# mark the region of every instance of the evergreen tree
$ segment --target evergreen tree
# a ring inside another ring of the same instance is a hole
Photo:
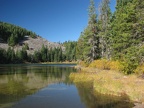
[[[12,46],[16,45],[16,37],[12,34],[8,40],[8,45]]]
[[[35,60],[32,61],[37,62],[41,62],[42,60],[42,56],[40,52],[39,51],[35,51],[33,55],[33,59]]]
[[[89,18],[88,25],[84,31],[80,39],[83,41],[84,48],[83,51],[83,57],[86,62],[90,62],[94,60],[99,58],[100,56],[100,52],[99,43],[100,45],[98,33],[97,21],[97,17],[96,15],[94,1],[92,0],[90,0],[89,13]],[[77,54],[81,51],[79,49],[81,48],[78,48],[79,44],[78,42],[77,51],[79,50],[79,52],[77,52]],[[79,42],[81,41],[79,40],[78,40]]]
[[[49,62],[52,62],[52,48],[50,48],[48,52],[50,52],[48,54]]]
[[[12,50],[10,46],[7,51],[7,62],[10,63],[14,61],[15,59],[15,53],[13,49]]]
[[[76,48],[76,58],[79,60],[84,60],[83,50],[84,48],[84,41],[83,36],[84,36],[83,32],[82,32],[78,40]]]
[[[58,52],[57,48],[54,48],[53,53],[54,51],[54,62],[58,62]]]
[[[16,53],[16,55],[18,62],[23,62],[28,60],[27,50],[26,52],[25,48],[22,48],[22,50],[18,50]]]
[[[51,53],[50,57],[51,61],[49,62],[54,62],[54,55],[55,53],[53,49],[52,51],[52,47],[50,51]]]
[[[63,61],[63,57],[62,50],[60,47],[58,50],[58,62],[62,62]]]
[[[42,61],[45,62],[47,61],[47,53],[48,51],[47,46],[46,48],[43,44],[41,50]]]
[[[7,63],[7,52],[3,49],[0,48],[0,63],[3,63],[1,64],[6,63]]]
[[[124,7],[120,7],[120,5],[117,6],[119,6],[116,12],[115,13],[116,18],[114,20],[112,23],[112,39],[113,43],[112,45],[113,49],[114,53],[113,51],[113,56],[115,56],[117,58],[121,58],[127,48],[131,47],[131,46],[136,44],[135,41],[136,43],[136,38],[133,38],[133,35],[131,31],[133,31],[133,25],[135,22],[137,17],[136,16],[136,5],[133,3],[129,2],[129,3],[126,4],[128,5],[121,5]]]
[[[101,52],[101,56],[102,58],[106,58],[109,59],[110,57],[110,43],[111,45],[109,37],[110,35],[109,30],[110,32],[110,26],[111,14],[112,16],[109,5],[110,1],[108,0],[102,0],[100,7],[100,11],[99,22],[99,32],[100,42]]]
[[[23,47],[21,51],[22,56],[22,60],[25,61],[27,61],[28,56],[27,53],[26,49]]]
[[[63,55],[62,53],[63,57],[63,60],[66,56],[66,60],[68,61],[72,61],[76,59],[76,53],[75,49],[76,51],[77,42],[73,41],[69,41],[67,42],[67,41],[62,44],[65,46],[65,50]],[[64,55],[65,53],[65,56]]]
[[[90,35],[87,37],[91,36],[90,37],[88,41],[92,44],[89,45],[91,46],[90,53],[89,52],[88,57],[89,61],[93,61],[94,59],[98,59],[100,56],[99,41],[98,31],[97,22],[96,18],[97,18],[95,10],[94,1],[92,0],[90,0],[89,14],[89,18],[88,27],[90,31],[88,35]]]
[[[124,63],[124,72],[128,74],[133,72],[133,71],[139,64],[142,61],[137,58],[143,58],[140,52],[141,47],[142,49],[144,38],[142,26],[143,21],[139,19],[143,19],[144,18],[142,14],[141,9],[143,10],[143,8],[139,8],[141,3],[140,4],[140,0],[128,0],[124,2],[123,0],[119,0],[117,3],[117,9],[115,13],[115,17],[111,25],[112,25],[111,36],[113,52],[113,58],[120,60],[126,63],[125,65]],[[138,53],[135,53],[136,52]]]

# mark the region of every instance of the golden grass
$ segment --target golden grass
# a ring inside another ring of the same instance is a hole
[[[143,64],[139,66],[138,66],[134,72],[137,74],[144,74],[144,64]]]
[[[100,70],[88,67],[88,68],[81,69],[86,71],[88,72],[83,72],[73,73],[70,75],[71,81],[72,79],[74,83],[81,82],[86,82],[91,81],[93,88],[95,92],[99,92],[103,94],[107,94],[112,95],[121,96],[125,94],[129,96],[130,100],[144,102],[144,80],[139,78],[138,79],[136,75],[132,75],[126,76],[119,72],[110,70]],[[98,71],[100,72],[97,72]]]
[[[111,61],[104,59],[99,59],[101,60],[96,60],[92,62],[89,66],[90,67],[96,68],[104,70],[114,70],[118,71],[122,70],[123,67],[119,61]]]
[[[80,61],[78,64],[83,67],[88,67],[88,63],[87,63],[84,61]]]

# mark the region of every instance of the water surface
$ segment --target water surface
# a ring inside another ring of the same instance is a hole
[[[94,94],[92,88],[90,84],[84,83],[78,84],[80,83],[74,84],[74,83],[70,81],[69,76],[71,72],[76,72],[76,70],[72,67],[75,65],[54,64],[56,65],[50,64],[52,65],[42,64],[31,64],[27,65],[21,64],[19,65],[0,65],[0,108],[131,108],[132,104],[116,97],[110,96],[102,95],[98,93]]]

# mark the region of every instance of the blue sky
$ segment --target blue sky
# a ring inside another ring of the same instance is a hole
[[[6,22],[17,25],[32,31],[41,36],[49,41],[54,42],[62,42],[70,40],[75,41],[79,38],[80,34],[84,29],[87,25],[88,19],[88,14],[89,0],[0,0],[0,5],[1,3],[0,10],[0,21]],[[111,2],[110,6],[112,10],[113,11],[114,11],[115,3],[116,0],[111,0]],[[94,0],[95,1],[96,9],[100,3],[101,0]]]

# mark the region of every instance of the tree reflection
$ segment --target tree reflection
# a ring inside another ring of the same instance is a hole
[[[5,105],[23,98],[26,96],[33,94],[42,88],[43,88],[53,83],[60,83],[62,82],[66,84],[71,84],[71,82],[68,77],[70,73],[75,71],[74,68],[66,67],[49,66],[29,65],[12,65],[6,66],[0,66],[0,107],[2,107],[2,105]]]

